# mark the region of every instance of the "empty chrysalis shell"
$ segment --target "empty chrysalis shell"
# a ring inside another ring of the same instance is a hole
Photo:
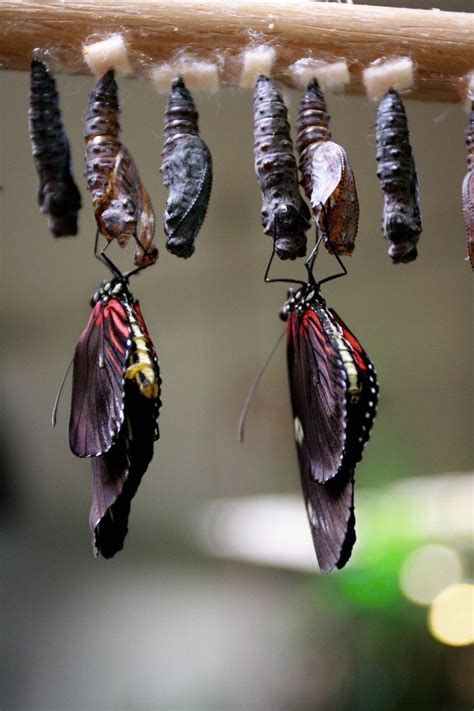
[[[164,123],[164,142],[162,154],[163,160],[161,170],[165,184],[169,191],[163,224],[167,237],[166,246],[169,251],[179,257],[188,258],[193,254],[195,247],[195,239],[203,223],[207,211],[212,185],[212,160],[210,152],[205,142],[199,137],[198,114],[193,99],[182,78],[178,78],[173,82],[165,112]]]
[[[131,239],[136,242],[134,263],[141,267],[155,262],[158,257],[158,251],[154,243],[154,215],[150,200],[140,178],[136,164],[131,155],[119,139],[120,134],[118,89],[114,76],[115,71],[111,70],[98,80],[90,95],[85,120],[84,135],[86,142],[86,180],[93,202],[97,224],[100,233],[109,241],[114,239],[124,248]]]
[[[309,200],[327,249],[340,255],[349,256],[353,251],[358,228],[359,208],[354,176],[347,154],[344,148],[331,140],[331,134],[329,126],[329,116],[324,95],[316,79],[312,79],[300,103],[296,125],[297,131],[296,145],[299,155],[299,167],[302,175],[301,182]]]
[[[81,205],[81,197],[72,175],[69,143],[62,124],[58,93],[55,80],[39,57],[34,55],[31,64],[31,70],[28,120],[32,151],[40,182],[38,197],[41,212],[48,215],[48,226],[54,237],[77,235],[77,215]]]
[[[417,256],[417,245],[422,228],[419,204],[419,191],[417,174],[412,149],[410,143],[406,112],[397,91],[390,89],[380,103],[377,114],[376,131],[378,169],[377,173],[384,195],[384,205],[382,221],[382,229],[385,237],[389,242],[389,254],[394,264],[413,262]]]
[[[306,232],[310,226],[310,212],[299,191],[297,167],[290,132],[285,103],[271,80],[262,75],[257,78],[254,99],[254,140],[255,170],[262,195],[262,206],[261,215],[264,232],[273,238],[277,255],[282,259],[292,259],[306,255]]]

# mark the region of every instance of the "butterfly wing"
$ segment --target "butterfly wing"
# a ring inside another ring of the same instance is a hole
[[[118,436],[110,450],[101,456],[92,459],[93,485],[93,496],[89,520],[91,529],[93,550],[96,555],[100,554],[105,558],[110,558],[123,548],[124,540],[128,530],[128,521],[132,500],[153,456],[153,443],[156,438],[158,409],[153,401],[141,395],[136,383],[127,382],[125,386],[125,420]]]
[[[118,299],[110,299],[105,305],[101,302],[97,303],[77,344],[74,357],[71,411],[69,426],[69,441],[72,452],[81,457],[99,456],[108,451],[117,437],[124,420],[124,371],[130,353],[132,332],[124,306]]]
[[[342,362],[337,351],[326,336],[320,319],[315,310],[307,309],[301,318],[294,312],[289,315],[287,348],[290,389],[294,420],[295,436],[300,468],[311,479],[317,482],[325,482],[336,475],[341,464],[344,447],[346,419],[346,377]]]

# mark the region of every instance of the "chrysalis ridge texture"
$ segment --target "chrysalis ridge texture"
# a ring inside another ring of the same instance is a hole
[[[463,181],[462,188],[462,198],[463,214],[465,223],[468,253],[471,266],[474,270],[474,100],[471,105],[471,109],[468,127],[466,131],[466,141],[468,152],[468,171]]]
[[[212,158],[206,143],[199,137],[198,114],[193,99],[182,78],[178,78],[173,82],[164,117],[164,142],[162,154],[163,161],[161,168],[165,185],[169,190],[169,194],[163,220],[164,230],[167,237],[166,246],[169,251],[179,257],[188,258],[193,254],[195,247],[195,239],[203,223],[207,211],[212,185]]]
[[[77,215],[81,205],[81,197],[72,175],[69,143],[62,124],[58,93],[55,80],[51,75],[45,65],[38,57],[34,56],[31,63],[30,104],[28,115],[29,123],[29,131],[32,147],[32,152],[38,173],[40,182],[38,197],[41,212],[48,215],[48,227],[55,237],[77,235]]]
[[[329,127],[329,116],[324,96],[315,78],[309,84],[301,100],[296,123],[297,134],[296,145],[299,155],[299,167],[302,175],[301,182],[308,198],[328,251],[347,256],[351,255],[354,249],[358,226],[359,208],[354,176],[347,154],[344,148],[331,140],[331,133]]]
[[[297,168],[290,132],[287,109],[281,96],[270,79],[262,75],[257,78],[254,99],[254,139],[255,170],[262,194],[262,205],[261,216],[264,233],[274,238],[276,254],[282,259],[293,259],[306,255],[306,232],[310,226],[310,211],[299,193]]]
[[[131,239],[137,243],[134,259],[136,266],[143,266],[155,262],[158,257],[158,251],[154,243],[154,215],[149,197],[142,183],[135,163],[131,155],[119,139],[120,134],[118,89],[114,76],[114,70],[109,70],[96,84],[90,95],[85,119],[84,136],[86,143],[86,180],[93,202],[97,224],[99,231],[108,241],[115,239],[124,248]]]
[[[385,237],[389,242],[388,253],[394,264],[413,262],[417,256],[417,245],[422,228],[419,204],[419,191],[417,174],[412,149],[410,143],[406,112],[397,91],[390,89],[380,103],[377,114],[376,129],[378,176],[384,195],[384,207],[382,221],[382,229]]]

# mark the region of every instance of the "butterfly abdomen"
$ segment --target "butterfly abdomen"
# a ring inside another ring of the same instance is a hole
[[[292,259],[302,256],[306,253],[306,232],[310,225],[310,212],[299,191],[297,169],[287,116],[287,109],[281,96],[270,79],[262,75],[257,80],[254,99],[254,136],[255,170],[262,193],[262,208],[261,215],[264,232],[275,238],[275,250],[281,259]]]
[[[136,314],[137,304],[133,309],[127,303],[127,313],[132,333],[132,345],[127,366],[125,370],[125,378],[135,381],[144,397],[155,400],[159,398],[161,381],[157,357],[150,339],[142,324]]]

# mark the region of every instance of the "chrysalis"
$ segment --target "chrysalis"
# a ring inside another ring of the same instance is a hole
[[[41,212],[48,215],[48,226],[54,237],[77,235],[77,215],[81,205],[81,197],[72,175],[69,143],[62,124],[58,93],[55,80],[49,72],[45,64],[35,55],[31,63],[30,104],[28,115],[32,151],[40,181],[38,200]]]
[[[262,75],[257,79],[254,100],[254,139],[255,170],[262,194],[262,206],[261,215],[264,232],[274,239],[276,253],[282,259],[293,259],[306,255],[306,232],[310,226],[310,212],[299,191],[297,169],[287,116],[288,112],[282,97],[270,79]]]
[[[120,140],[118,88],[114,76],[114,71],[110,70],[98,81],[90,95],[85,121],[84,134],[86,142],[86,174],[87,184],[92,196],[98,230],[109,241],[115,239],[124,248],[131,238],[136,242],[134,261],[137,266],[143,266],[154,263],[158,257],[158,251],[154,242],[154,214],[149,197],[142,183],[134,160]]]
[[[313,213],[320,229],[327,249],[340,255],[351,255],[354,249],[358,226],[359,208],[354,176],[345,149],[332,141],[329,126],[329,116],[324,96],[315,78],[309,84],[300,104],[296,123],[297,135],[296,145],[299,155],[299,166],[302,177],[301,182],[312,207]]]
[[[187,258],[193,254],[195,240],[206,215],[212,184],[212,161],[210,152],[207,146],[199,136],[198,115],[193,99],[183,80],[179,78],[173,82],[164,117],[164,142],[162,154],[163,161],[161,168],[165,185],[170,190],[164,215],[164,230],[167,236],[166,246],[168,250],[177,256]]]
[[[462,200],[463,212],[466,230],[467,244],[469,259],[472,267],[474,270],[474,100],[471,105],[471,109],[469,123],[466,133],[466,141],[468,152],[468,171],[463,181],[462,188]]]
[[[422,228],[419,206],[419,191],[417,174],[412,150],[409,140],[409,133],[405,109],[397,91],[390,89],[380,103],[377,114],[376,131],[378,169],[377,173],[384,195],[384,207],[382,221],[382,229],[385,237],[389,242],[388,253],[394,264],[413,262],[417,256],[417,245]]]

